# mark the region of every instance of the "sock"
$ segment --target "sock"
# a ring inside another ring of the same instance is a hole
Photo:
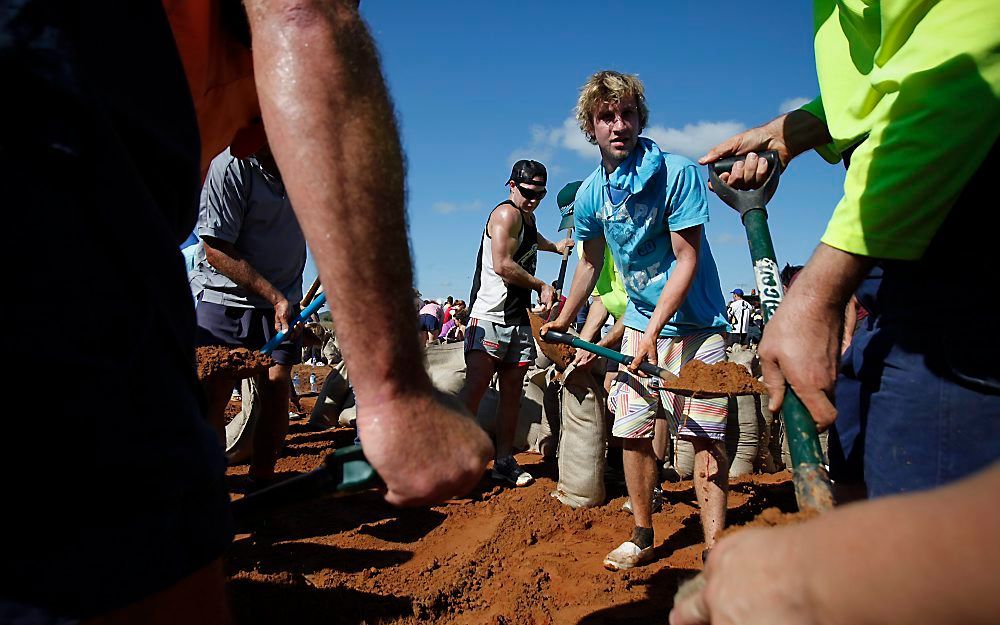
[[[644,549],[653,545],[654,536],[653,532],[653,528],[645,528],[636,526],[633,531],[631,539],[629,539],[641,549]]]

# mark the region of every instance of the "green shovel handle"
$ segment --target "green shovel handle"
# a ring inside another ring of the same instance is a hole
[[[245,520],[251,516],[269,512],[286,505],[314,498],[322,495],[345,496],[378,487],[384,484],[364,456],[361,446],[353,445],[335,451],[326,457],[322,466],[307,473],[296,476],[255,492],[232,503],[232,511],[238,522]]]
[[[723,201],[739,212],[746,231],[765,323],[771,318],[783,298],[783,290],[772,240],[768,225],[765,205],[775,192],[782,169],[777,151],[759,153],[770,164],[770,174],[762,187],[754,190],[737,190],[722,182],[718,175],[731,171],[733,164],[745,157],[733,157],[707,165],[713,189]],[[782,415],[787,433],[797,499],[800,509],[828,510],[834,505],[829,479],[823,464],[823,456],[815,423],[805,406],[789,385],[784,396]]]
[[[578,337],[560,331],[548,330],[541,338],[546,342],[564,344],[587,351],[624,365],[630,365],[635,357],[626,355],[614,350],[583,340]],[[652,376],[667,380],[677,377],[664,369],[648,362],[642,362],[637,369]]]

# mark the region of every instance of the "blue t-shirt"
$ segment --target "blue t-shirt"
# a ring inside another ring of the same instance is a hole
[[[677,264],[668,233],[706,224],[709,220],[706,186],[695,163],[683,157],[663,152],[649,139],[641,137],[632,153],[610,176],[605,175],[602,164],[586,179],[577,193],[574,212],[576,233],[580,241],[604,237],[622,276],[629,300],[624,317],[624,325],[644,332],[670,273]],[[661,336],[672,337],[707,331],[727,331],[726,306],[715,262],[703,228],[698,268],[692,285],[685,300],[661,331]]]

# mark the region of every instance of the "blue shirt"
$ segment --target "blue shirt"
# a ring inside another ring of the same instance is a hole
[[[653,141],[641,136],[631,155],[608,177],[601,164],[584,182],[576,196],[574,213],[576,233],[580,241],[604,237],[622,276],[629,300],[624,317],[625,326],[642,331],[646,329],[663,288],[676,264],[669,233],[705,224],[709,221],[706,186],[695,163],[683,157],[662,152]],[[659,334],[665,337],[683,336],[706,331],[727,331],[726,306],[716,265],[703,227],[697,272],[687,297]]]

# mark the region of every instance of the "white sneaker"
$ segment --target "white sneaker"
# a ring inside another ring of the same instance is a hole
[[[517,487],[521,487],[529,485],[533,482],[534,478],[527,472],[523,470],[512,456],[509,456],[495,460],[492,474],[492,478],[506,481]]]
[[[603,562],[604,567],[611,571],[615,571],[632,568],[648,562],[653,559],[653,546],[642,549],[634,543],[630,541],[626,541],[606,556]]]

